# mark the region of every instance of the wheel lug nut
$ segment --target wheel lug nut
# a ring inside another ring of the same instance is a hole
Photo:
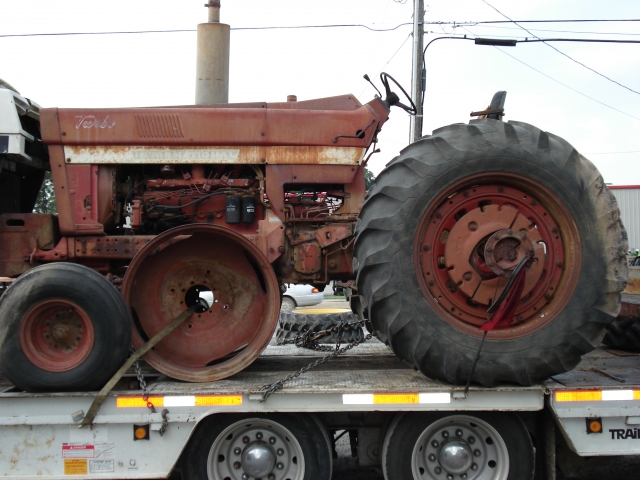
[[[249,480],[250,476],[245,473],[243,473],[241,478],[243,479],[241,480]]]
[[[237,461],[233,463],[233,465],[235,469],[239,469],[241,467],[241,463]]]
[[[467,475],[468,474],[464,473],[462,474],[461,474],[460,478],[463,480],[467,479]]]
[[[475,457],[479,457],[481,455],[481,451],[479,449],[475,449],[477,450],[474,450],[473,454]]]
[[[284,455],[284,450],[281,448],[280,447],[277,451],[277,455],[280,456]]]
[[[463,275],[464,280],[468,281],[471,280],[472,276],[473,275],[469,272],[468,272]]]
[[[476,470],[478,469],[478,465],[475,463],[474,462],[471,466],[471,469],[475,471]]]
[[[474,444],[475,442],[475,438],[472,436],[470,436],[467,441],[470,444]]]
[[[449,474],[446,476],[447,480],[452,480],[454,479],[453,475]]]
[[[439,444],[437,440],[433,440],[431,444],[433,448],[437,448]]]
[[[471,231],[475,231],[479,228],[478,227],[477,223],[472,221],[468,225],[469,230]]]
[[[244,436],[242,440],[243,442],[243,443],[247,444],[251,441],[250,440],[248,436]]]
[[[436,474],[440,474],[442,471],[443,470],[439,467],[435,467],[434,471]]]
[[[284,468],[284,464],[282,462],[278,462],[280,463],[277,463],[276,467],[277,469],[282,470]]]
[[[446,430],[442,432],[442,437],[446,439],[447,437],[448,439],[449,435],[448,430],[447,432]]]
[[[276,443],[276,438],[274,437],[270,437],[269,439],[269,443],[273,445],[274,444]]]
[[[241,449],[238,447],[237,446],[234,450],[234,454],[236,455],[240,455],[241,453]]]
[[[429,461],[431,461],[432,462],[436,460],[436,456],[434,454],[430,454],[428,457]]]
[[[462,437],[463,435],[463,431],[459,429],[455,431],[455,433],[457,437]]]
[[[271,473],[270,473],[267,478],[269,479],[267,480],[275,480],[276,476],[275,478],[275,474]]]
[[[263,438],[263,434],[260,432],[259,431],[256,435],[256,437],[259,441],[260,440]]]

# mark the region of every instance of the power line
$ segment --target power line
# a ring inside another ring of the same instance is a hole
[[[581,95],[606,107],[616,111],[624,115],[634,119],[640,121],[640,118],[634,116],[625,112],[605,103],[594,98],[560,81],[541,71],[510,54],[498,47],[494,47],[499,51],[531,69],[555,82]]]
[[[640,19],[611,19],[607,20],[597,19],[567,20],[556,20],[526,20],[470,21],[462,22],[450,21],[446,22],[442,21],[424,22],[425,25],[451,25],[455,27],[474,26],[489,24],[514,23],[570,23],[593,22],[640,22]],[[407,23],[402,23],[390,28],[376,28],[361,24],[338,24],[316,25],[284,26],[246,27],[232,27],[231,30],[241,31],[262,30],[295,29],[351,28],[364,28],[371,31],[378,32],[384,32],[393,31],[404,26],[413,25],[409,22]],[[0,35],[0,38],[17,37],[50,36],[104,35],[127,34],[173,33],[191,32],[195,32],[197,29],[168,29],[162,30],[123,31],[79,32],[41,33],[13,34],[6,34]],[[590,32],[575,32],[578,33],[592,33]],[[635,35],[633,34],[623,34],[626,35]]]
[[[542,29],[535,29],[533,27],[530,31],[546,32],[561,33],[584,34],[601,35],[612,35],[635,36],[640,36],[640,33],[607,32],[582,31],[568,30]],[[475,25],[475,27],[484,28],[500,29],[515,30],[521,30],[521,28],[493,26]]]
[[[61,36],[96,35],[138,34],[165,33],[196,32],[196,29],[171,29],[169,30],[153,30],[131,31],[114,31],[92,32],[71,32],[49,33],[8,34],[1,34],[0,38],[13,37]],[[399,24],[393,27],[377,29],[363,24],[342,24],[320,25],[282,26],[252,27],[232,27],[231,30],[238,31],[290,29],[312,29],[335,28],[364,28],[371,31],[378,32],[387,32],[396,30],[402,26],[413,25],[409,22]]]
[[[523,27],[492,5],[486,0],[482,0],[485,4],[489,6],[493,9],[498,13],[509,20],[519,27],[546,45],[575,63],[589,70],[613,83],[614,83],[636,94],[640,95],[640,92],[637,91],[618,82],[577,60],[541,39],[530,31]]]

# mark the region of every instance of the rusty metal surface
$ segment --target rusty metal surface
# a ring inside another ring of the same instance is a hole
[[[232,164],[301,164],[356,165],[363,160],[365,147],[319,146],[236,146],[222,145],[214,147],[202,146],[123,146],[119,145],[105,146],[64,145],[64,153],[67,163],[74,164]]]
[[[364,130],[363,138],[339,138],[337,145],[367,148],[371,143],[377,130],[386,120],[386,113],[377,105],[359,107],[355,109],[325,109],[319,104],[307,104],[307,110],[301,102],[287,102],[287,108],[272,108],[268,103],[265,108],[235,108],[231,105],[227,106],[190,108],[178,107],[94,109],[43,109],[41,116],[43,141],[47,144],[82,145],[187,145],[191,146],[208,145],[277,145],[332,146],[334,137],[341,135],[355,135]],[[365,129],[372,121],[375,126]],[[377,98],[371,104],[380,104]],[[291,108],[291,104],[297,104],[298,108]]]
[[[30,254],[39,249],[52,249],[58,240],[58,234],[57,219],[52,214],[1,214],[0,219],[0,276],[16,277],[34,266],[30,260]]]
[[[225,378],[243,369],[259,356],[270,340],[278,318],[280,295],[278,283],[271,266],[259,249],[239,234],[220,227],[191,225],[170,230],[152,240],[136,257],[129,267],[123,283],[122,293],[134,316],[133,343],[136,348],[159,331],[189,305],[189,291],[199,286],[211,291],[214,299],[209,309],[199,312],[160,342],[145,358],[150,365],[169,376],[187,381],[202,382]],[[184,238],[176,242],[171,241],[177,238]]]
[[[93,327],[91,320],[85,311],[75,303],[62,299],[54,299],[36,303],[25,315],[20,325],[20,342],[22,351],[31,362],[41,369],[50,372],[62,372],[71,370],[81,365],[91,352],[95,338]]]
[[[487,337],[499,340],[519,337],[541,328],[558,314],[571,295],[579,274],[580,260],[579,238],[572,218],[554,194],[531,180],[512,174],[487,173],[462,180],[441,193],[422,217],[415,240],[416,273],[424,295],[445,321],[468,334],[481,336],[479,329],[487,320],[487,306],[500,294],[509,275],[504,271],[525,254],[526,249],[533,248],[536,259],[526,273],[525,287],[511,327],[490,332]],[[508,250],[514,258],[507,261],[494,255],[493,247]],[[501,268],[496,272],[497,262],[501,262]],[[491,243],[491,235],[497,235]]]

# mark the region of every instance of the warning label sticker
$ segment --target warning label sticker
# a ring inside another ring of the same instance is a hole
[[[87,463],[87,459],[64,459],[64,475],[86,475],[88,472]]]
[[[89,460],[89,473],[114,473],[114,460]]]
[[[105,442],[103,443],[97,443],[93,444],[83,443],[62,443],[62,458],[77,458],[114,459],[116,453],[115,442]]]
[[[94,458],[95,454],[95,446],[92,444],[72,444],[62,443],[62,458]]]

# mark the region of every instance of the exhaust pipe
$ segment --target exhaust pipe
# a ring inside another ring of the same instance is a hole
[[[229,25],[220,23],[220,0],[209,0],[208,4],[204,5],[208,8],[208,23],[198,24],[197,29],[197,54],[196,77],[196,89],[195,104],[200,105],[223,103],[228,103],[229,75],[230,29]]]

